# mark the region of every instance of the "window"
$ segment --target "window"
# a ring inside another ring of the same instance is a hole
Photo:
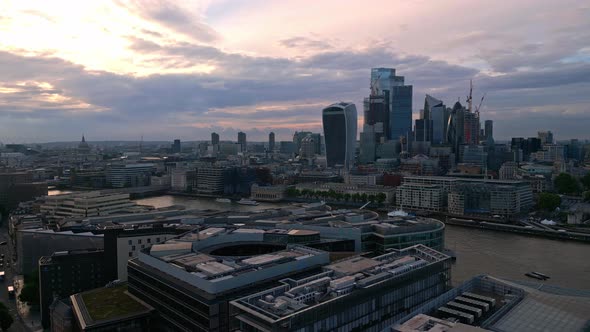
[[[129,252],[129,257],[133,257],[133,252]]]
[[[136,246],[132,246],[132,251],[135,251],[136,250]]]
[[[142,240],[140,239],[138,239],[138,244],[141,244],[142,242]]]
[[[128,240],[128,245],[132,245],[133,243],[133,241],[132,240]]]
[[[158,236],[156,239],[157,244],[158,243],[160,242],[160,238]]]
[[[151,238],[148,238],[147,241],[148,244],[151,243]]]

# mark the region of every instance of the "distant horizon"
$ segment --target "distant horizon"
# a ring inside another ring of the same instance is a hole
[[[550,130],[563,139],[587,136],[590,118],[590,7],[586,1],[514,0],[509,8],[465,0],[435,1],[376,0],[370,3],[326,0],[304,7],[299,0],[286,0],[271,4],[265,1],[187,1],[169,0],[125,2],[116,0],[64,2],[22,0],[5,3],[0,20],[0,31],[4,37],[0,46],[0,142],[44,142],[67,141],[84,133],[89,137],[129,140],[149,135],[157,139],[207,137],[213,130],[228,138],[241,130],[258,141],[273,130],[282,141],[296,130],[321,131],[321,109],[337,101],[349,101],[356,104],[361,125],[363,98],[370,94],[370,68],[382,67],[395,68],[397,76],[404,76],[406,85],[413,85],[413,118],[417,118],[426,94],[441,100],[450,108],[458,99],[464,103],[469,90],[469,80],[474,80],[473,101],[477,106],[485,93],[481,109],[482,120],[494,120],[494,135],[501,139],[535,136],[538,130]],[[324,15],[336,7],[338,16]]]

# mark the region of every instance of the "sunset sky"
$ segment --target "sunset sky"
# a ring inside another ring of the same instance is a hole
[[[307,0],[113,1],[5,0],[0,2],[0,143],[12,143],[78,140],[83,132],[89,140],[137,140],[142,134],[146,140],[207,140],[211,131],[219,132],[222,139],[235,139],[238,131],[246,131],[249,140],[265,140],[269,131],[277,132],[278,140],[290,139],[295,130],[321,131],[321,108],[335,101],[352,101],[362,115],[362,98],[369,94],[370,67],[394,67],[414,88],[414,115],[418,114],[426,93],[443,100],[449,107],[459,98],[464,102],[471,77],[474,81],[476,102],[487,92],[481,118],[495,120],[495,138],[507,139],[513,136],[535,136],[537,130],[553,130],[557,139],[590,138],[590,5],[589,1],[553,0],[476,1],[472,0],[382,0],[364,1]]]

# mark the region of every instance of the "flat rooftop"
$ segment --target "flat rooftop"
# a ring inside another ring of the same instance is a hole
[[[372,258],[367,258],[359,256],[345,259],[323,267],[323,272],[303,279],[296,280],[288,278],[281,281],[284,285],[232,301],[232,305],[236,305],[240,308],[268,321],[275,321],[338,298],[349,297],[353,302],[355,291],[372,287],[384,281],[397,278],[435,263],[449,260],[450,257],[427,247],[423,245],[418,245],[398,251]]]
[[[83,328],[115,320],[148,314],[153,310],[153,308],[134,297],[127,292],[127,284],[106,288],[101,288],[77,294],[71,296],[74,312],[80,321]]]

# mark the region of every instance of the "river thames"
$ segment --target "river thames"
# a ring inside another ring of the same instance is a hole
[[[515,234],[447,225],[445,233],[446,247],[454,251],[457,256],[457,260],[452,269],[452,278],[454,285],[479,274],[488,274],[499,277],[514,280],[538,281],[524,276],[525,272],[536,271],[546,274],[552,277],[545,283],[564,287],[590,290],[590,245],[577,242],[571,242],[524,236]],[[212,199],[195,198],[167,195],[136,200],[138,204],[152,205],[158,208],[173,205],[182,205],[188,208],[229,210],[236,211],[250,211],[276,207],[287,206],[287,203],[262,203],[257,206],[248,206],[235,204],[219,203]]]

